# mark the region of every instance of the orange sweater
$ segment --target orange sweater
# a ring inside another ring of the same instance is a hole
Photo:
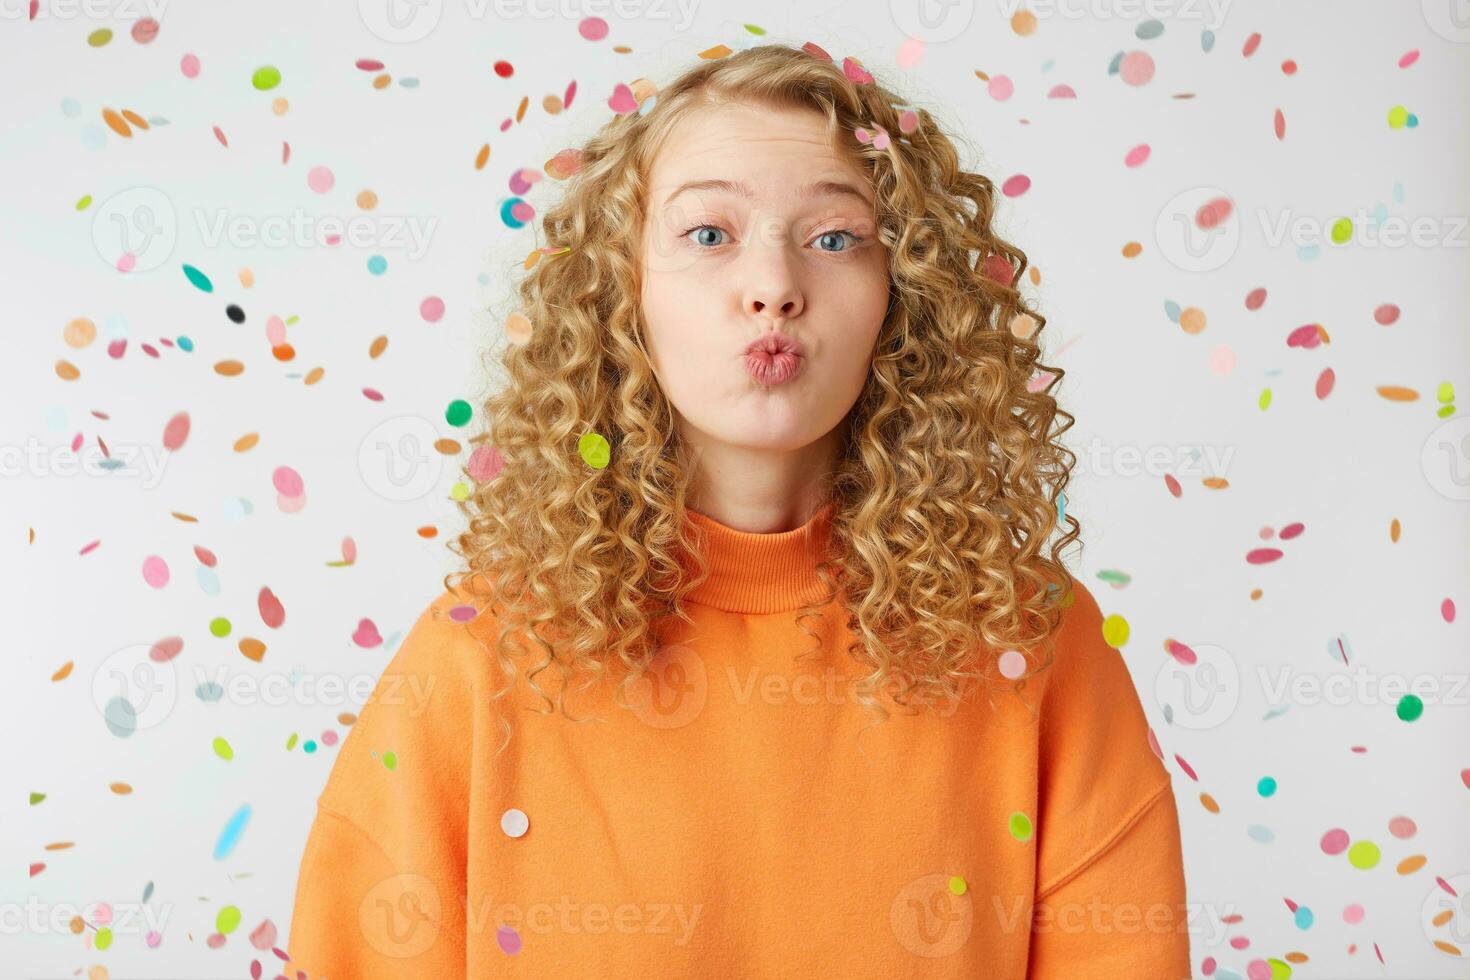
[[[464,627],[465,597],[446,591],[424,612],[399,648],[342,747],[318,804],[301,867],[284,973],[343,980],[482,978],[1058,978],[1175,980],[1191,974],[1179,829],[1170,775],[1149,746],[1144,714],[1122,657],[1102,641],[1100,608],[1079,583],[1064,616],[1055,663],[1027,688],[1040,723],[1010,694],[991,707],[983,697],[856,731],[876,720],[838,681],[859,671],[840,651],[848,634],[835,602],[824,616],[822,662],[795,659],[814,645],[791,614],[823,592],[814,557],[830,526],[830,504],[799,529],[774,534],[741,533],[698,513],[690,517],[706,530],[711,573],[659,656],[656,678],[630,710],[611,702],[611,683],[572,699],[573,712],[599,718],[580,725],[560,715],[516,711],[510,747],[492,760],[502,734],[485,703],[496,669],[471,630],[493,648],[494,627],[483,614]],[[523,681],[506,700],[534,703]],[[554,692],[553,668],[537,679]]]

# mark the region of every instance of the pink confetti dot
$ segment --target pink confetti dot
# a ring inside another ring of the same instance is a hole
[[[280,494],[277,495],[277,504],[279,509],[284,513],[295,513],[300,511],[304,508],[307,498],[304,493],[300,495],[290,497]]]
[[[436,296],[429,296],[422,301],[420,307],[420,315],[425,321],[436,322],[441,319],[445,311],[445,305],[443,300]]]
[[[1343,917],[1344,921],[1350,924],[1355,924],[1359,923],[1363,920],[1365,913],[1363,906],[1357,903],[1353,903],[1346,906],[1343,911]]]
[[[926,51],[926,44],[922,39],[914,37],[908,37],[900,44],[895,60],[899,67],[906,70],[917,67],[923,59]]]
[[[497,930],[497,943],[500,949],[509,954],[516,954],[521,948],[521,940],[519,934],[514,928],[507,926],[500,926]]]
[[[170,577],[169,569],[165,560],[159,556],[153,555],[148,557],[143,561],[142,572],[145,582],[154,589],[166,587]]]
[[[451,608],[448,613],[450,619],[456,622],[463,623],[471,621],[478,616],[479,611],[475,606],[460,604]]]
[[[1024,656],[1016,650],[1008,650],[1001,654],[998,660],[999,672],[1008,679],[1015,679],[1024,673],[1027,665]]]
[[[201,65],[200,59],[195,54],[187,54],[181,59],[180,66],[181,70],[185,77],[192,79],[197,77],[200,71]]]
[[[1147,144],[1141,144],[1131,149],[1125,158],[1125,166],[1132,168],[1139,166],[1148,160],[1151,152],[1151,147]]]
[[[1025,193],[1031,187],[1031,181],[1029,177],[1023,174],[1018,174],[1007,179],[1002,186],[1002,193],[1008,197],[1017,197]]]
[[[156,948],[161,944],[162,936],[157,930],[148,932],[145,942],[149,948]]]
[[[1205,976],[1211,976],[1215,973],[1216,967],[1216,960],[1212,957],[1207,955],[1201,963],[1201,973]]]
[[[1211,351],[1209,357],[1209,368],[1212,373],[1223,376],[1232,373],[1237,363],[1237,355],[1230,346],[1221,345]]]
[[[582,19],[578,26],[579,34],[585,39],[591,41],[600,41],[607,37],[609,30],[609,25],[603,18],[593,16]]]
[[[1232,948],[1239,950],[1245,949],[1249,947],[1250,941],[1247,937],[1241,936],[1237,936],[1232,938],[1228,941]]]
[[[337,744],[339,736],[335,731],[330,729],[323,731],[319,740],[323,745],[330,747]]]
[[[1375,321],[1381,325],[1390,325],[1394,323],[1399,319],[1400,313],[1400,308],[1394,304],[1383,304],[1375,309],[1374,316]]]
[[[1008,76],[998,75],[990,79],[987,88],[989,95],[998,101],[1006,101],[1014,94],[1014,84]]]
[[[1248,980],[1271,980],[1271,967],[1264,959],[1256,959],[1249,962],[1247,966],[1247,974]]]
[[[510,209],[511,215],[514,219],[523,223],[528,223],[533,220],[535,213],[534,207],[526,201],[517,201]]]
[[[1345,851],[1349,842],[1349,837],[1346,831],[1336,827],[1322,836],[1320,847],[1324,854],[1335,856]]]
[[[1135,87],[1145,85],[1153,78],[1155,71],[1155,65],[1153,59],[1144,51],[1132,51],[1124,56],[1119,67],[1120,76],[1125,83]]]
[[[1416,63],[1419,58],[1420,52],[1418,49],[1413,49],[1402,56],[1398,63],[1398,67],[1402,68],[1406,68]]]
[[[331,190],[335,182],[335,178],[331,169],[323,165],[314,166],[309,172],[307,180],[309,188],[316,193],[325,193]]]
[[[1391,834],[1395,837],[1401,839],[1408,839],[1414,836],[1417,831],[1417,825],[1411,818],[1404,816],[1398,816],[1391,819],[1388,826]]]
[[[304,482],[298,472],[287,466],[279,466],[273,471],[272,480],[275,489],[282,495],[286,497],[298,497],[304,492]]]
[[[131,272],[136,266],[137,257],[131,253],[124,253],[118,260],[116,264],[117,271],[126,273]]]
[[[498,449],[493,446],[485,445],[477,448],[472,455],[467,465],[468,472],[473,479],[482,483],[494,479],[504,467],[504,458]]]
[[[1446,598],[1441,605],[1441,614],[1446,623],[1454,623],[1456,613],[1456,606],[1452,599]]]
[[[101,926],[111,925],[113,919],[113,910],[109,903],[99,903],[96,907],[93,914],[94,924]]]

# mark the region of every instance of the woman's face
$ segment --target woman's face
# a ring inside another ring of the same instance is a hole
[[[862,169],[830,144],[821,113],[740,106],[699,109],[679,122],[654,160],[649,177],[649,209],[641,235],[642,305],[655,372],[691,443],[708,448],[712,443],[752,450],[791,451],[805,448],[837,429],[864,386],[889,299],[887,255],[876,236],[872,187]],[[798,345],[798,351],[782,350],[778,335]],[[747,352],[754,341],[766,350]]]

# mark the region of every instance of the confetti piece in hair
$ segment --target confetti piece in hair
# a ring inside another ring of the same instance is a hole
[[[874,80],[873,76],[855,59],[849,56],[843,59],[842,67],[844,74],[848,80],[856,84],[872,84]]]
[[[580,437],[578,445],[578,452],[582,459],[590,466],[596,469],[603,469],[610,463],[610,445],[607,439],[599,433],[589,432]]]
[[[805,42],[802,46],[802,51],[818,59],[830,63],[834,62],[832,56],[818,45],[813,42]]]
[[[698,57],[704,60],[716,60],[727,57],[733,53],[732,49],[726,45],[720,44],[699,52]]]

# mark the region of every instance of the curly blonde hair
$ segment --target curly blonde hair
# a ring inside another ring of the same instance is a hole
[[[461,502],[469,526],[450,547],[464,562],[444,583],[483,601],[499,625],[495,655],[504,679],[493,695],[498,702],[515,684],[517,658],[539,650],[525,677],[550,711],[551,699],[535,678],[552,665],[588,690],[612,670],[623,674],[618,704],[651,664],[665,616],[690,621],[682,600],[708,573],[684,516],[693,467],[645,345],[638,255],[652,161],[677,121],[702,107],[730,102],[821,112],[836,146],[844,147],[871,177],[879,239],[887,249],[891,299],[863,391],[845,421],[844,450],[831,484],[830,553],[818,569],[828,596],[796,613],[797,623],[840,601],[853,637],[848,653],[867,673],[854,684],[857,700],[886,720],[890,714],[873,692],[888,689],[898,707],[958,698],[967,679],[997,680],[996,656],[1011,648],[1027,654],[1027,669],[1012,690],[1053,663],[1052,638],[1073,590],[1060,553],[1080,536],[1078,519],[1057,509],[1076,457],[1057,440],[1074,422],[1049,393],[1065,373],[1039,362],[1043,316],[1028,309],[1015,285],[1027,267],[1026,255],[991,231],[997,188],[987,177],[960,169],[956,148],[927,111],[916,109],[917,127],[901,126],[900,99],[876,81],[855,82],[819,48],[765,44],[685,70],[645,111],[615,116],[586,142],[561,200],[544,214],[545,251],[567,249],[533,264],[519,284],[517,300],[532,329],[527,342],[507,344],[499,355],[506,383],[485,401],[486,429],[469,440],[499,450],[504,467]],[[591,468],[578,455],[579,438],[593,431],[612,445],[606,468]],[[858,127],[888,132],[890,145],[854,136]],[[568,718],[567,702],[564,682],[555,701]]]

